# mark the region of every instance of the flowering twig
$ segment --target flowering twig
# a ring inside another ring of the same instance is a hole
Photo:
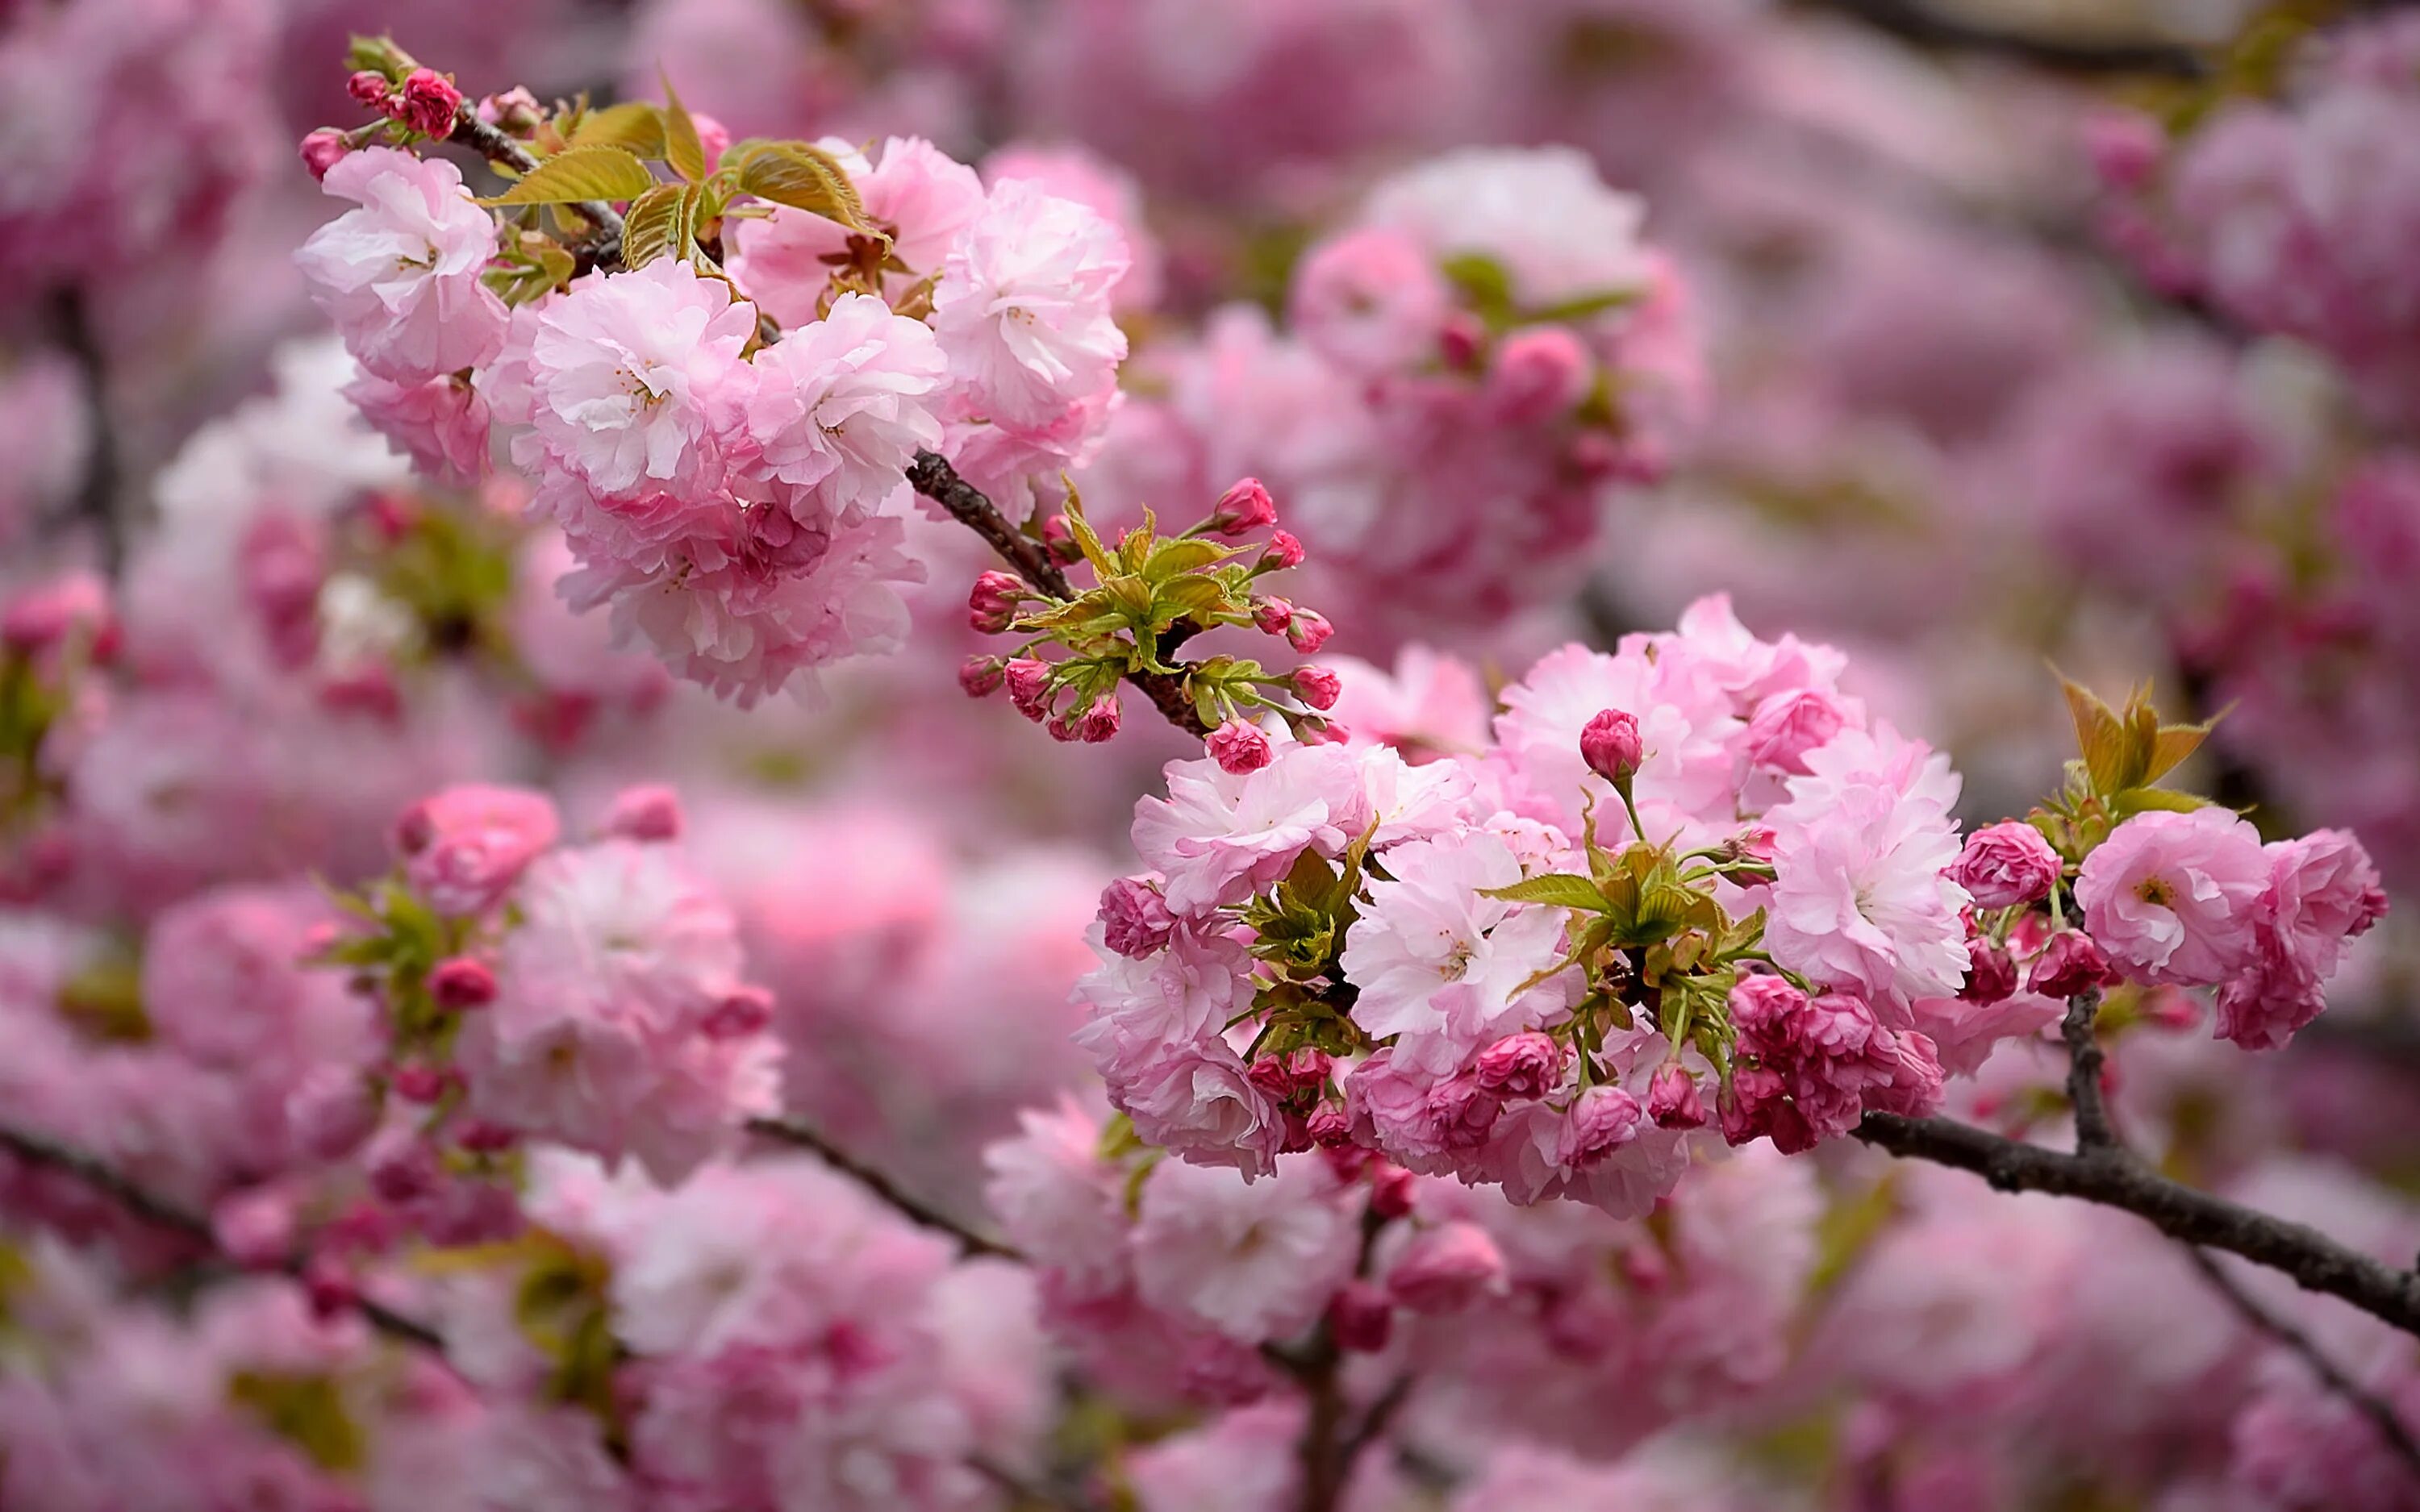
[[[916,1225],[950,1236],[968,1257],[989,1257],[1023,1262],[1026,1257],[1013,1246],[980,1232],[900,1187],[890,1176],[835,1145],[824,1134],[802,1122],[786,1119],[759,1118],[749,1120],[748,1129],[758,1135],[806,1149]]]
[[[209,1222],[152,1192],[101,1161],[41,1136],[0,1126],[0,1148],[23,1161],[70,1175],[143,1220],[173,1231],[215,1253],[224,1253]],[[442,1339],[435,1329],[355,1291],[347,1304],[375,1329],[389,1335],[436,1351],[442,1352]],[[289,1253],[276,1268],[299,1279],[306,1266],[302,1255]]]
[[[985,495],[957,474],[948,460],[932,452],[919,452],[908,471],[908,482],[919,494],[941,505],[954,519],[973,530],[1029,584],[1055,599],[1076,598],[1076,590],[1044,545],[1015,528]],[[1179,676],[1144,671],[1129,673],[1127,678],[1171,723],[1195,736],[1203,737],[1209,733]],[[1156,651],[1163,659],[1180,647],[1185,638],[1181,632],[1163,636]]]
[[[2095,1033],[2101,993],[2089,989],[2069,1000],[2061,1027],[2071,1062],[2068,1083],[2079,1151],[2108,1149],[2124,1153],[2117,1139],[2103,1094],[2104,1056]]]
[[[1844,14],[1917,46],[2002,55],[2058,71],[2104,73],[2151,73],[2181,78],[2199,78],[2209,73],[2208,60],[2190,47],[2156,40],[2094,40],[1997,28],[1937,13],[1921,0],[1818,0],[1822,7]]]
[[[2249,1293],[2207,1251],[2188,1245],[2186,1253],[2198,1271],[2249,1325],[2271,1337],[2302,1359],[2319,1381],[2370,1419],[2394,1451],[2415,1474],[2420,1474],[2420,1445],[2388,1403],[2359,1385],[2306,1334],[2288,1320],[2272,1313]]]
[[[1921,1159],[1978,1174],[1998,1190],[2069,1196],[2133,1212],[2174,1239],[2235,1255],[2286,1274],[2306,1289],[2337,1297],[2406,1332],[2420,1335],[2420,1275],[2396,1269],[2302,1224],[2266,1214],[2167,1179],[2113,1147],[2059,1152],[1949,1119],[1869,1113],[1854,1131],[1858,1138],[1902,1158]]]

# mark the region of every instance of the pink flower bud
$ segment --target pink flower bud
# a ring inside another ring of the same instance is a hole
[[[347,91],[357,102],[373,109],[384,109],[393,86],[384,75],[373,69],[362,69],[351,74],[347,82]]]
[[[984,571],[974,581],[970,597],[970,623],[975,630],[985,633],[1001,633],[1009,629],[1028,594],[1023,582],[1012,574],[995,569]]]
[[[1967,979],[1958,995],[1962,999],[1980,1005],[1992,1005],[2005,1000],[2016,991],[2018,980],[2017,967],[2009,951],[1999,944],[1984,936],[1969,936],[1966,943],[1969,964]]]
[[[1049,707],[1049,664],[1037,658],[1025,657],[1009,660],[1002,671],[1013,705],[1029,718],[1038,722],[1047,717]]]
[[[1404,1167],[1381,1161],[1373,1163],[1370,1172],[1372,1190],[1369,1207],[1372,1213],[1379,1218],[1391,1219],[1404,1217],[1413,1210],[1417,1182],[1414,1174]]]
[[[299,154],[315,180],[323,178],[328,170],[345,156],[349,151],[343,132],[331,128],[321,128],[307,133],[299,144]]]
[[[968,658],[961,666],[958,675],[959,685],[969,697],[978,699],[985,697],[1000,687],[1004,680],[1004,660],[994,656],[975,656]]]
[[[526,790],[467,784],[447,789],[414,806],[397,822],[396,848],[406,858],[406,878],[415,892],[440,914],[457,918],[476,915],[496,904],[531,862],[559,838],[559,821],[552,803],[543,795]]]
[[[1536,424],[1568,415],[1585,397],[1595,375],[1588,353],[1573,332],[1559,326],[1541,326],[1513,332],[1501,343],[1485,381],[1487,396],[1498,419],[1511,425]]]
[[[1219,533],[1233,537],[1273,525],[1278,517],[1272,496],[1257,477],[1246,477],[1233,484],[1215,503],[1210,523]]]
[[[475,1153],[496,1153],[512,1148],[520,1139],[519,1132],[509,1126],[483,1119],[466,1119],[457,1126],[454,1133],[455,1142],[464,1150]]]
[[[382,1201],[398,1206],[434,1193],[444,1178],[435,1149],[425,1140],[408,1136],[388,1142],[392,1135],[380,1137],[383,1148],[373,1151],[368,1172],[371,1187]]]
[[[316,689],[319,705],[331,713],[361,715],[392,724],[400,722],[403,711],[402,693],[389,667],[373,661],[330,676]]]
[[[613,801],[602,828],[606,835],[644,842],[668,842],[677,840],[685,828],[685,816],[677,795],[671,787],[659,784],[642,784],[623,790]]]
[[[1464,1073],[1433,1088],[1426,1098],[1426,1113],[1438,1136],[1450,1149],[1474,1149],[1486,1142],[1502,1110],[1502,1099],[1478,1086],[1475,1074]]]
[[[1668,1060],[1652,1074],[1647,1112],[1659,1128],[1678,1130],[1700,1128],[1706,1123],[1706,1114],[1694,1078],[1679,1060]]]
[[[1818,691],[1799,690],[1772,694],[1759,704],[1742,738],[1745,756],[1752,764],[1794,775],[1807,774],[1807,754],[1831,741],[1847,724],[1847,711],[1838,697]]]
[[[481,120],[510,134],[524,135],[534,131],[543,118],[545,113],[535,96],[526,86],[516,86],[508,91],[482,98],[476,108],[476,114]]]
[[[1252,611],[1255,626],[1263,632],[1274,636],[1284,635],[1295,612],[1290,603],[1282,598],[1264,597],[1252,602]]]
[[[1240,719],[1230,719],[1212,732],[1205,742],[1208,754],[1226,773],[1243,775],[1266,767],[1273,758],[1273,749],[1266,734],[1254,725]]]
[[[462,96],[452,82],[429,68],[417,68],[408,75],[398,94],[387,102],[388,113],[411,130],[433,138],[446,138],[454,130]]]
[[[85,638],[88,648],[99,648],[105,640],[114,645],[116,633],[106,583],[90,572],[71,572],[23,593],[0,610],[0,645],[29,656],[39,655],[78,636]]]
[[[1418,1234],[1397,1258],[1386,1276],[1388,1292],[1397,1303],[1416,1312],[1435,1315],[1462,1311],[1489,1292],[1505,1288],[1507,1268],[1501,1252],[1485,1229],[1473,1223],[1456,1220]]]
[[[1370,1281],[1356,1279],[1347,1282],[1331,1300],[1326,1313],[1330,1333],[1339,1348],[1350,1352],[1372,1353],[1385,1349],[1391,1335],[1394,1305],[1384,1289]]]
[[[2083,145],[2096,175],[2110,188],[2130,191],[2142,189],[2158,170],[2168,147],[2165,134],[2156,120],[2136,111],[2103,108],[2089,112],[2083,124]]]
[[[1042,530],[1043,543],[1054,560],[1064,566],[1082,560],[1082,549],[1063,512],[1050,515],[1045,521]]]
[[[2090,989],[2109,985],[2119,980],[2103,950],[2090,936],[2078,930],[2067,930],[2052,936],[2031,964],[2027,985],[2032,992],[2057,999],[2071,998]]]
[[[311,1312],[316,1319],[325,1322],[348,1312],[359,1297],[352,1279],[338,1260],[327,1256],[315,1256],[304,1267],[302,1276]]]
[[[1288,570],[1300,565],[1306,554],[1302,542],[1290,532],[1280,530],[1274,532],[1257,565],[1262,571]]]
[[[741,984],[726,995],[707,1015],[700,1028],[707,1038],[719,1040],[742,1039],[760,1033],[769,1026],[773,1018],[775,1003],[769,991],[752,984]]]
[[[1293,690],[1302,702],[1313,709],[1326,710],[1333,707],[1341,696],[1342,683],[1338,675],[1330,670],[1307,666],[1295,670],[1291,680]]]
[[[1121,727],[1122,706],[1116,692],[1112,690],[1098,694],[1080,715],[1077,728],[1078,738],[1085,743],[1102,743],[1115,736]]]
[[[428,989],[439,1006],[449,1011],[459,1011],[480,1008],[493,1002],[497,995],[497,982],[493,971],[484,963],[472,957],[458,956],[440,962],[430,969],[427,980]]]
[[[1500,1040],[1481,1052],[1474,1063],[1474,1077],[1480,1089],[1510,1099],[1530,1099],[1544,1095],[1552,1086],[1565,1060],[1562,1048],[1546,1035],[1530,1030]]]
[[[1987,825],[1972,833],[1946,874],[1969,893],[1977,908],[1987,911],[2031,904],[2048,896],[2062,875],[2062,859],[2038,829],[2019,820]]]
[[[1295,733],[1300,743],[1306,746],[1315,746],[1332,744],[1348,744],[1352,738],[1352,728],[1332,719],[1304,717],[1295,722]]]
[[[272,1187],[261,1187],[231,1195],[218,1202],[209,1215],[213,1238],[219,1249],[239,1265],[248,1269],[268,1270],[282,1268],[291,1254],[296,1227],[296,1209],[292,1196]]]
[[[1485,349],[1486,327],[1477,316],[1466,311],[1456,311],[1448,316],[1439,332],[1438,346],[1441,358],[1449,366],[1466,369],[1476,366]]]
[[[1599,776],[1620,787],[1633,779],[1643,760],[1643,742],[1636,717],[1625,712],[1606,708],[1590,719],[1580,734],[1580,748],[1586,764]]]
[[[1176,923],[1158,887],[1142,878],[1124,877],[1111,881],[1102,891],[1097,916],[1104,926],[1104,943],[1109,949],[1129,959],[1141,959],[1165,948]]]
[[[396,1067],[392,1075],[392,1085],[396,1095],[408,1103],[425,1106],[433,1104],[444,1095],[448,1085],[447,1072],[442,1069],[416,1062]]]
[[[1046,721],[1045,728],[1053,739],[1063,742],[1075,742],[1078,737],[1077,726],[1072,713],[1062,713],[1051,717]]]
[[[1643,1114],[1636,1099],[1621,1088],[1600,1086],[1583,1091],[1572,1105],[1558,1137],[1557,1163],[1570,1169],[1581,1169],[1600,1162],[1636,1137]]]
[[[1307,1119],[1307,1132],[1315,1144],[1326,1149],[1352,1147],[1351,1119],[1341,1106],[1324,1103],[1310,1114]]]
[[[1333,635],[1333,627],[1326,618],[1315,610],[1295,608],[1284,631],[1288,643],[1296,651],[1305,655],[1315,654]]]

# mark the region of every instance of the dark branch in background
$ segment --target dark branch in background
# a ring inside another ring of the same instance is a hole
[[[2056,71],[2089,73],[2136,73],[2192,79],[2210,72],[2209,61],[2192,47],[2157,39],[2086,39],[1997,27],[1944,15],[1918,0],[1803,0],[1807,7],[1846,15],[1921,48],[2002,56]]]
[[[907,473],[910,485],[921,495],[941,505],[952,517],[977,532],[1029,585],[1062,601],[1078,596],[1075,588],[1043,544],[1016,529],[983,493],[959,476],[946,459],[931,452],[919,452]],[[1179,674],[1131,672],[1126,680],[1143,693],[1171,723],[1199,738],[1208,733]],[[1164,638],[1157,651],[1163,659],[1181,646],[1186,637],[1178,634]]]
[[[2090,989],[2070,1000],[2060,1027],[2071,1059],[2068,1087],[2074,1116],[2079,1153],[2104,1149],[2122,1153],[2104,1101],[2103,1087],[2104,1056],[2097,1039],[2096,1026],[2101,993]]]
[[[74,362],[89,426],[88,448],[73,504],[74,516],[89,523],[95,532],[104,573],[114,579],[123,563],[126,530],[120,511],[121,465],[105,360],[83,290],[71,285],[60,288],[53,298],[54,316],[61,344]]]
[[[1913,1119],[1869,1112],[1854,1131],[1857,1137],[1894,1155],[1928,1161],[1978,1174],[1998,1190],[2071,1196],[2133,1212],[2171,1237],[2189,1244],[2225,1251],[2286,1274],[2309,1290],[2335,1296],[2410,1334],[2420,1335],[2420,1276],[2393,1268],[2305,1226],[2259,1212],[2165,1178],[2114,1148],[2065,1152],[2036,1146],[1946,1119]]]
[[[153,1193],[102,1163],[39,1135],[0,1126],[0,1148],[22,1160],[70,1175],[147,1222],[177,1233],[215,1254],[221,1252],[209,1221]],[[442,1353],[442,1338],[433,1328],[357,1293],[349,1302],[350,1308],[380,1333]],[[278,1269],[300,1279],[305,1267],[302,1256],[287,1256]]]
[[[2371,1420],[2393,1451],[2416,1476],[2420,1476],[2420,1446],[2388,1403],[2358,1385],[2305,1334],[2290,1322],[2272,1313],[2241,1286],[2207,1251],[2188,1246],[2188,1257],[2206,1279],[2253,1329],[2267,1335],[2304,1361],[2320,1383],[2340,1396]]]
[[[888,1175],[835,1145],[820,1132],[801,1122],[783,1119],[752,1119],[747,1126],[752,1134],[810,1150],[914,1224],[953,1238],[968,1257],[990,1257],[1023,1262],[1026,1257],[1014,1247],[983,1234],[929,1203],[905,1191]]]

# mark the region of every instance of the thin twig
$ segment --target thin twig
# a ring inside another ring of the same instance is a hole
[[[1858,1138],[1902,1158],[1920,1159],[1978,1174],[1998,1190],[2069,1196],[2130,1211],[2186,1243],[2225,1251],[2283,1273],[2309,1290],[2335,1296],[2406,1332],[2420,1335],[2420,1275],[2397,1270],[2305,1226],[2263,1213],[2170,1180],[2113,1148],[2062,1151],[2029,1144],[1947,1119],[1913,1119],[1869,1112],[1854,1131]]]
[[[985,494],[959,476],[946,459],[932,452],[919,452],[908,471],[908,482],[918,493],[940,505],[955,519],[976,532],[1030,585],[1058,600],[1078,596],[1069,579],[1043,544],[1016,528]],[[1138,671],[1127,674],[1126,680],[1145,695],[1168,722],[1200,738],[1209,733],[1186,687],[1183,675]],[[1184,643],[1184,634],[1165,636],[1155,651],[1164,658]]]
[[[2039,67],[2065,72],[2153,74],[2188,79],[2204,77],[2210,72],[2210,62],[2192,47],[2158,39],[2086,39],[2005,29],[1941,14],[1919,0],[1805,0],[1811,8],[1834,10],[1920,47],[2006,56]]]
[[[2304,1361],[2318,1380],[2373,1422],[2395,1453],[2415,1475],[2420,1475],[2420,1445],[2388,1403],[2355,1382],[2310,1336],[2289,1321],[2272,1313],[2238,1283],[2207,1251],[2187,1245],[2186,1255],[2208,1281],[2252,1328],[2267,1335]]]
[[[74,502],[75,515],[94,527],[104,574],[115,579],[123,563],[126,531],[121,510],[122,468],[105,358],[84,292],[71,284],[54,293],[53,305],[60,340],[74,363],[89,426],[88,448]]]
[[[22,1160],[68,1174],[106,1196],[141,1219],[181,1235],[216,1254],[221,1252],[212,1225],[206,1219],[152,1192],[99,1160],[45,1137],[0,1126],[0,1147]],[[442,1353],[442,1338],[436,1330],[367,1297],[356,1293],[348,1300],[352,1309],[380,1332]],[[285,1257],[276,1268],[300,1279],[305,1269],[304,1257],[295,1253]]]
[[[806,1149],[916,1225],[952,1237],[968,1257],[990,1257],[1023,1262],[1027,1257],[1013,1246],[976,1230],[931,1204],[905,1191],[891,1176],[842,1149],[818,1131],[798,1119],[761,1118],[749,1120],[749,1131],[763,1136]]]
[[[2097,989],[2089,989],[2069,999],[2061,1028],[2071,1060],[2068,1086],[2076,1129],[2078,1150],[2120,1149],[2105,1102],[2103,1088],[2104,1055],[2095,1032],[2101,995]]]
[[[1418,1378],[1408,1371],[1394,1380],[1372,1405],[1357,1427],[1347,1436],[1339,1452],[1347,1475],[1363,1452],[1385,1433],[1399,1411],[1411,1395]]]
[[[1011,1470],[986,1456],[978,1454],[968,1457],[967,1463],[980,1474],[1011,1496],[1018,1505],[1054,1508],[1061,1512],[1095,1512],[1095,1504],[1081,1495],[1037,1483]]]

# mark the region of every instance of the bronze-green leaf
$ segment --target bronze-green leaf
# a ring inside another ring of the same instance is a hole
[[[705,177],[706,171],[703,143],[693,120],[681,102],[668,77],[660,74],[667,100],[662,114],[666,161],[683,179],[693,183]]]
[[[844,166],[830,152],[804,142],[769,142],[753,147],[739,165],[740,189],[758,198],[822,216],[853,230],[873,235],[876,229],[866,218],[859,195]]]
[[[1528,878],[1503,887],[1480,889],[1482,895],[1516,903],[1533,903],[1596,912],[1606,912],[1607,903],[1595,884],[1588,878],[1573,874],[1551,873]]]
[[[644,159],[660,159],[666,152],[665,118],[659,107],[647,101],[628,101],[592,111],[583,116],[569,140],[573,147],[608,146],[621,147]]]
[[[636,270],[668,255],[684,255],[692,239],[696,191],[690,184],[659,184],[631,202],[625,218],[622,245],[625,266]]]
[[[622,147],[574,147],[545,160],[503,194],[477,201],[490,207],[634,199],[657,186],[657,180],[640,159]]]

